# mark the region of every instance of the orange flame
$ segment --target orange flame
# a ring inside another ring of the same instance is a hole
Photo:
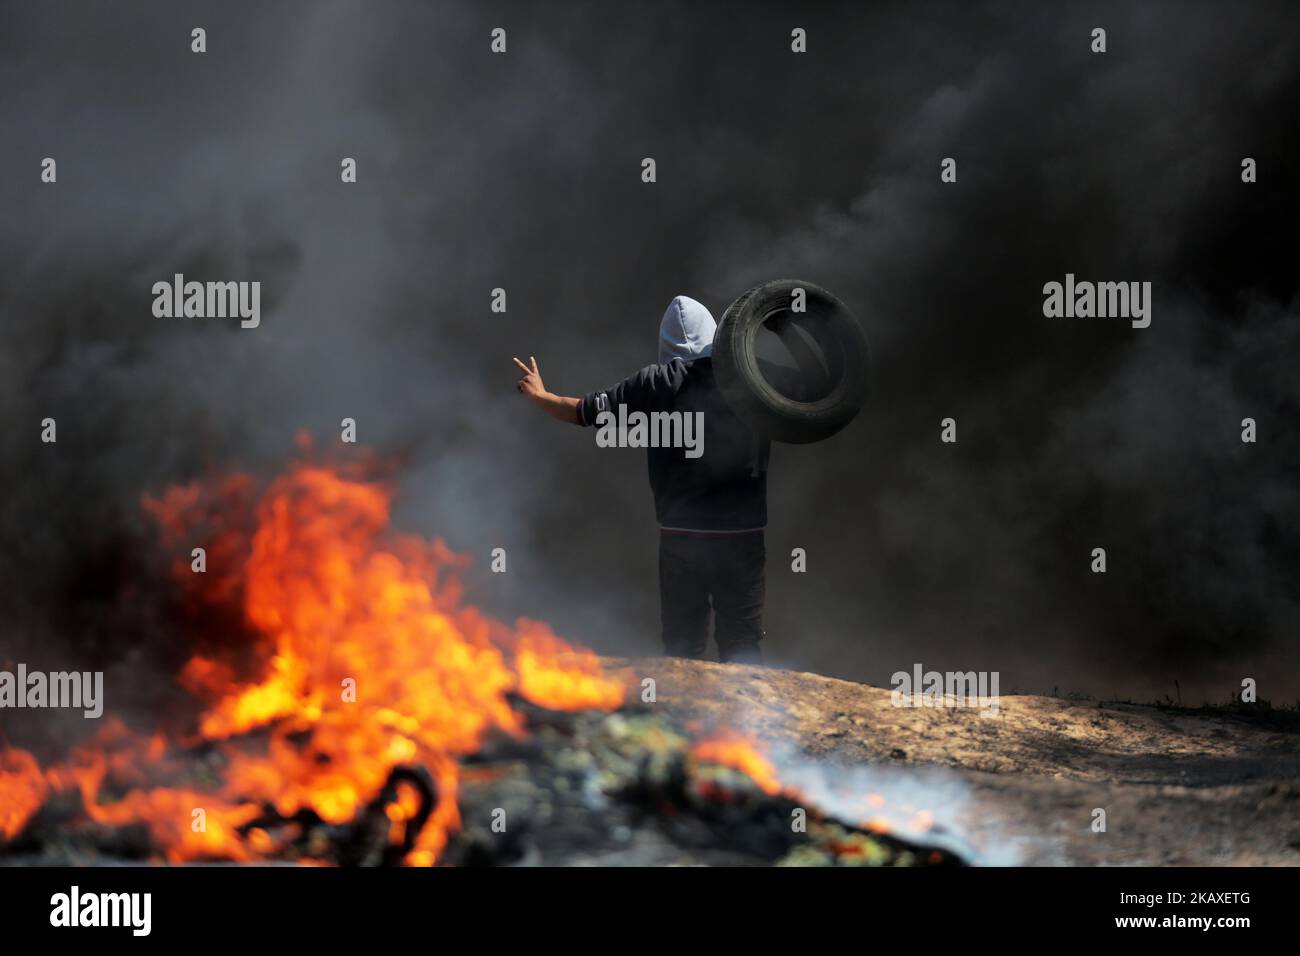
[[[775,766],[760,749],[755,740],[734,730],[724,729],[695,742],[691,750],[691,757],[698,762],[713,763],[739,771],[749,778],[763,792],[769,795],[775,795],[783,791]]]
[[[48,788],[40,767],[35,758],[25,751],[13,748],[0,751],[0,836],[9,841],[19,833],[46,798]]]
[[[388,531],[391,490],[383,484],[301,462],[255,498],[253,480],[242,476],[172,488],[143,505],[159,521],[166,545],[185,555],[197,543],[207,547],[208,570],[195,574],[185,558],[173,570],[193,602],[209,609],[234,601],[251,636],[196,651],[178,675],[182,686],[208,703],[198,722],[198,742],[216,746],[226,761],[219,787],[156,787],[150,782],[184,774],[167,761],[169,740],[133,738],[115,723],[63,764],[42,771],[31,755],[13,748],[0,751],[0,836],[11,840],[54,790],[79,789],[89,818],[111,826],[142,821],[170,861],[204,858],[255,860],[273,853],[275,841],[260,827],[240,833],[269,804],[284,818],[308,809],[330,824],[348,822],[381,790],[394,766],[415,763],[427,767],[438,785],[438,802],[406,862],[432,864],[458,823],[456,757],[474,751],[490,731],[520,734],[523,722],[507,700],[511,692],[554,710],[615,709],[625,698],[623,682],[602,674],[596,656],[565,644],[542,622],[522,620],[512,629],[463,604],[456,574],[467,562],[442,544]],[[413,810],[403,799],[385,808],[398,840]],[[102,803],[102,786],[110,776],[122,799]],[[251,651],[258,665],[250,675],[239,654]],[[258,746],[247,747],[244,736],[258,737]],[[204,826],[194,826],[200,808]]]

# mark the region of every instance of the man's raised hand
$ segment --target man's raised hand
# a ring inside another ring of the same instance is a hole
[[[514,364],[524,375],[517,381],[517,390],[543,409],[554,418],[577,425],[582,425],[581,400],[577,398],[554,395],[546,391],[535,356],[530,356],[530,365],[526,365],[517,357],[513,358]]]
[[[532,400],[538,403],[547,393],[535,357],[530,356],[531,366],[525,364],[517,357],[513,358],[514,364],[524,373],[517,383],[517,390]]]

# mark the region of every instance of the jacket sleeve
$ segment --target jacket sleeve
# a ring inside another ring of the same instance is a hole
[[[629,412],[641,411],[648,412],[669,408],[684,379],[684,367],[679,360],[663,365],[653,365],[643,368],[616,385],[589,393],[582,399],[579,407],[581,424],[585,426],[597,425],[597,417],[602,411],[617,414],[618,407],[624,404]]]

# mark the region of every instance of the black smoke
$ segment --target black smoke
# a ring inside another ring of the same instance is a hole
[[[860,315],[876,357],[872,398],[858,422],[825,444],[774,450],[769,531],[769,654],[778,664],[882,683],[910,666],[1001,670],[1003,690],[1083,692],[1223,698],[1249,676],[1275,701],[1300,694],[1296,573],[1300,537],[1295,229],[1300,20],[1289,4],[654,4],[82,4],[0,6],[0,275],[0,462],[6,659],[146,674],[184,638],[149,608],[157,561],[140,494],[229,467],[270,474],[290,455],[298,428],[332,442],[344,417],[356,418],[361,441],[407,459],[397,522],[476,556],[471,596],[498,615],[528,614],[605,653],[657,651],[656,533],[641,454],[596,450],[592,436],[547,420],[517,397],[510,355],[536,355],[549,387],[571,395],[613,382],[654,358],[657,319],[673,294],[692,294],[718,313],[750,284],[793,275],[828,286]],[[150,285],[173,275],[263,282],[263,324],[154,318]],[[1043,318],[1041,285],[1069,272],[1088,279],[1152,281],[1153,324]],[[491,548],[507,548],[508,574],[485,573]],[[939,443],[939,421],[958,419],[958,445]],[[359,183],[339,183],[342,157],[358,159]],[[43,157],[58,159],[58,184],[38,183]],[[1090,550],[1107,548],[1109,573],[1090,574]],[[808,550],[808,574],[789,573],[791,548]],[[58,419],[58,445],[39,442],[43,417]],[[1258,444],[1239,442],[1241,418],[1258,420]],[[489,31],[507,29],[508,54],[490,54]],[[958,184],[940,183],[939,161],[957,158]],[[1259,183],[1240,182],[1242,157],[1258,160]],[[790,53],[792,28],[807,29],[809,53]],[[507,289],[508,313],[489,312],[492,288]],[[207,29],[208,53],[189,52],[193,27]],[[1096,26],[1108,30],[1108,53],[1088,50]],[[656,158],[658,183],[639,180],[645,156]]]

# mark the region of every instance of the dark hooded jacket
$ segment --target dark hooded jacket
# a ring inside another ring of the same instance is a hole
[[[734,532],[763,528],[766,524],[766,483],[770,443],[749,428],[729,408],[715,382],[711,357],[715,322],[706,308],[694,300],[680,295],[671,302],[660,326],[659,364],[647,366],[614,386],[587,394],[580,405],[581,424],[594,426],[601,411],[617,414],[621,404],[629,412],[678,411],[686,414],[703,413],[703,454],[697,458],[687,457],[683,448],[647,448],[648,469],[658,522],[664,529],[715,532]]]

